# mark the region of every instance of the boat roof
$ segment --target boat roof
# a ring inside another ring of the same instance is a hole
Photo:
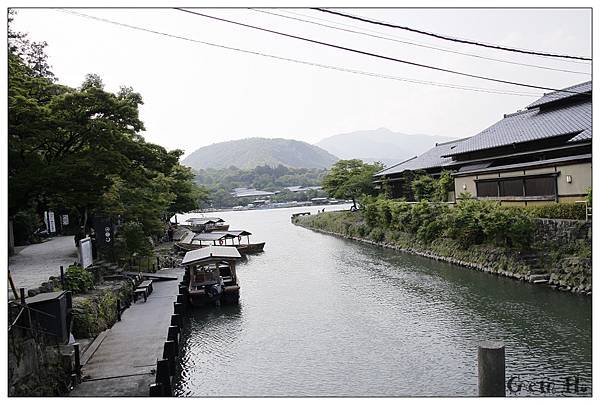
[[[231,235],[235,237],[240,236],[245,236],[252,235],[252,233],[248,231],[242,230],[229,230],[225,231],[220,231],[215,233],[222,233]]]
[[[217,217],[194,217],[186,220],[185,222],[188,222],[194,224],[200,224],[215,223],[219,223],[226,222],[222,219]]]
[[[207,247],[193,250],[186,253],[181,264],[183,266],[199,263],[211,263],[218,262],[222,260],[242,258],[236,247],[230,246],[209,246]]]
[[[227,234],[229,233],[227,232],[212,232],[208,233],[200,233],[196,234],[193,238],[193,240],[208,241],[212,241],[229,238],[232,238],[238,235]]]
[[[208,241],[212,241],[231,238],[235,238],[239,236],[246,236],[253,235],[249,232],[244,230],[235,230],[229,231],[217,231],[202,233],[198,233],[192,238],[193,240]]]

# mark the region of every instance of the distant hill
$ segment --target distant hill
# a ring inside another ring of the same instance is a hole
[[[385,128],[381,128],[374,130],[364,130],[330,136],[315,144],[342,159],[358,158],[368,162],[379,161],[388,166],[420,154],[433,147],[437,143],[447,142],[456,138],[418,134],[406,134],[392,131]]]
[[[235,166],[241,169],[252,169],[258,166],[266,165],[274,167],[280,164],[292,168],[327,168],[337,161],[337,157],[314,145],[299,141],[279,138],[274,139],[260,138],[248,138],[246,139],[223,142],[210,145],[198,149],[185,158],[182,163],[195,169],[213,168],[217,169]]]

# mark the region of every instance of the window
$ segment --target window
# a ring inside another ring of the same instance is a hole
[[[526,196],[554,196],[556,193],[556,183],[554,177],[539,177],[537,178],[533,178],[525,179],[525,190]]]
[[[476,181],[477,191],[477,197],[501,197],[521,197],[525,199],[537,199],[534,197],[550,197],[554,198],[556,195],[556,182],[555,178],[558,173],[549,175],[531,177],[513,178],[501,178],[490,180],[486,180]]]
[[[492,180],[490,181],[482,181],[477,183],[477,197],[498,197],[498,187],[497,180]]]
[[[512,179],[508,180],[499,180],[500,192],[500,196],[504,197],[505,196],[523,196],[523,179]]]

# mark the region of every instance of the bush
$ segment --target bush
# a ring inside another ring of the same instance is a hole
[[[529,246],[533,229],[532,215],[527,211],[517,207],[507,207],[495,206],[494,208],[486,212],[481,218],[482,229],[487,241],[503,246],[523,248]]]
[[[382,229],[378,228],[373,228],[369,234],[369,239],[370,239],[376,242],[381,242],[383,241],[385,237],[385,233]]]
[[[74,293],[78,293],[85,292],[90,289],[94,289],[94,281],[93,274],[80,266],[72,265],[68,267],[68,268],[65,274],[65,289],[72,291]]]
[[[586,219],[586,213],[585,204],[579,203],[554,203],[550,204],[537,206],[529,206],[524,208],[534,217],[539,218],[561,219],[584,220]]]
[[[126,257],[135,254],[147,256],[151,255],[153,251],[152,246],[147,236],[141,223],[135,222],[127,222],[120,227],[119,231],[119,235],[122,240],[122,248]]]

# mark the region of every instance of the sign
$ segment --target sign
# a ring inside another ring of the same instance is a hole
[[[114,242],[114,231],[113,226],[110,220],[105,218],[95,218],[94,224],[94,228],[96,235],[96,243],[99,248],[104,247],[111,247]]]
[[[69,215],[67,214],[65,214],[61,216],[62,224],[63,225],[67,226],[68,224],[69,226]]]
[[[56,231],[55,216],[53,211],[49,211],[48,213],[49,221],[49,225],[50,233],[55,233]]]
[[[79,253],[80,263],[83,268],[86,268],[93,264],[92,249],[92,244],[91,239],[88,237],[80,240],[79,249]]]

